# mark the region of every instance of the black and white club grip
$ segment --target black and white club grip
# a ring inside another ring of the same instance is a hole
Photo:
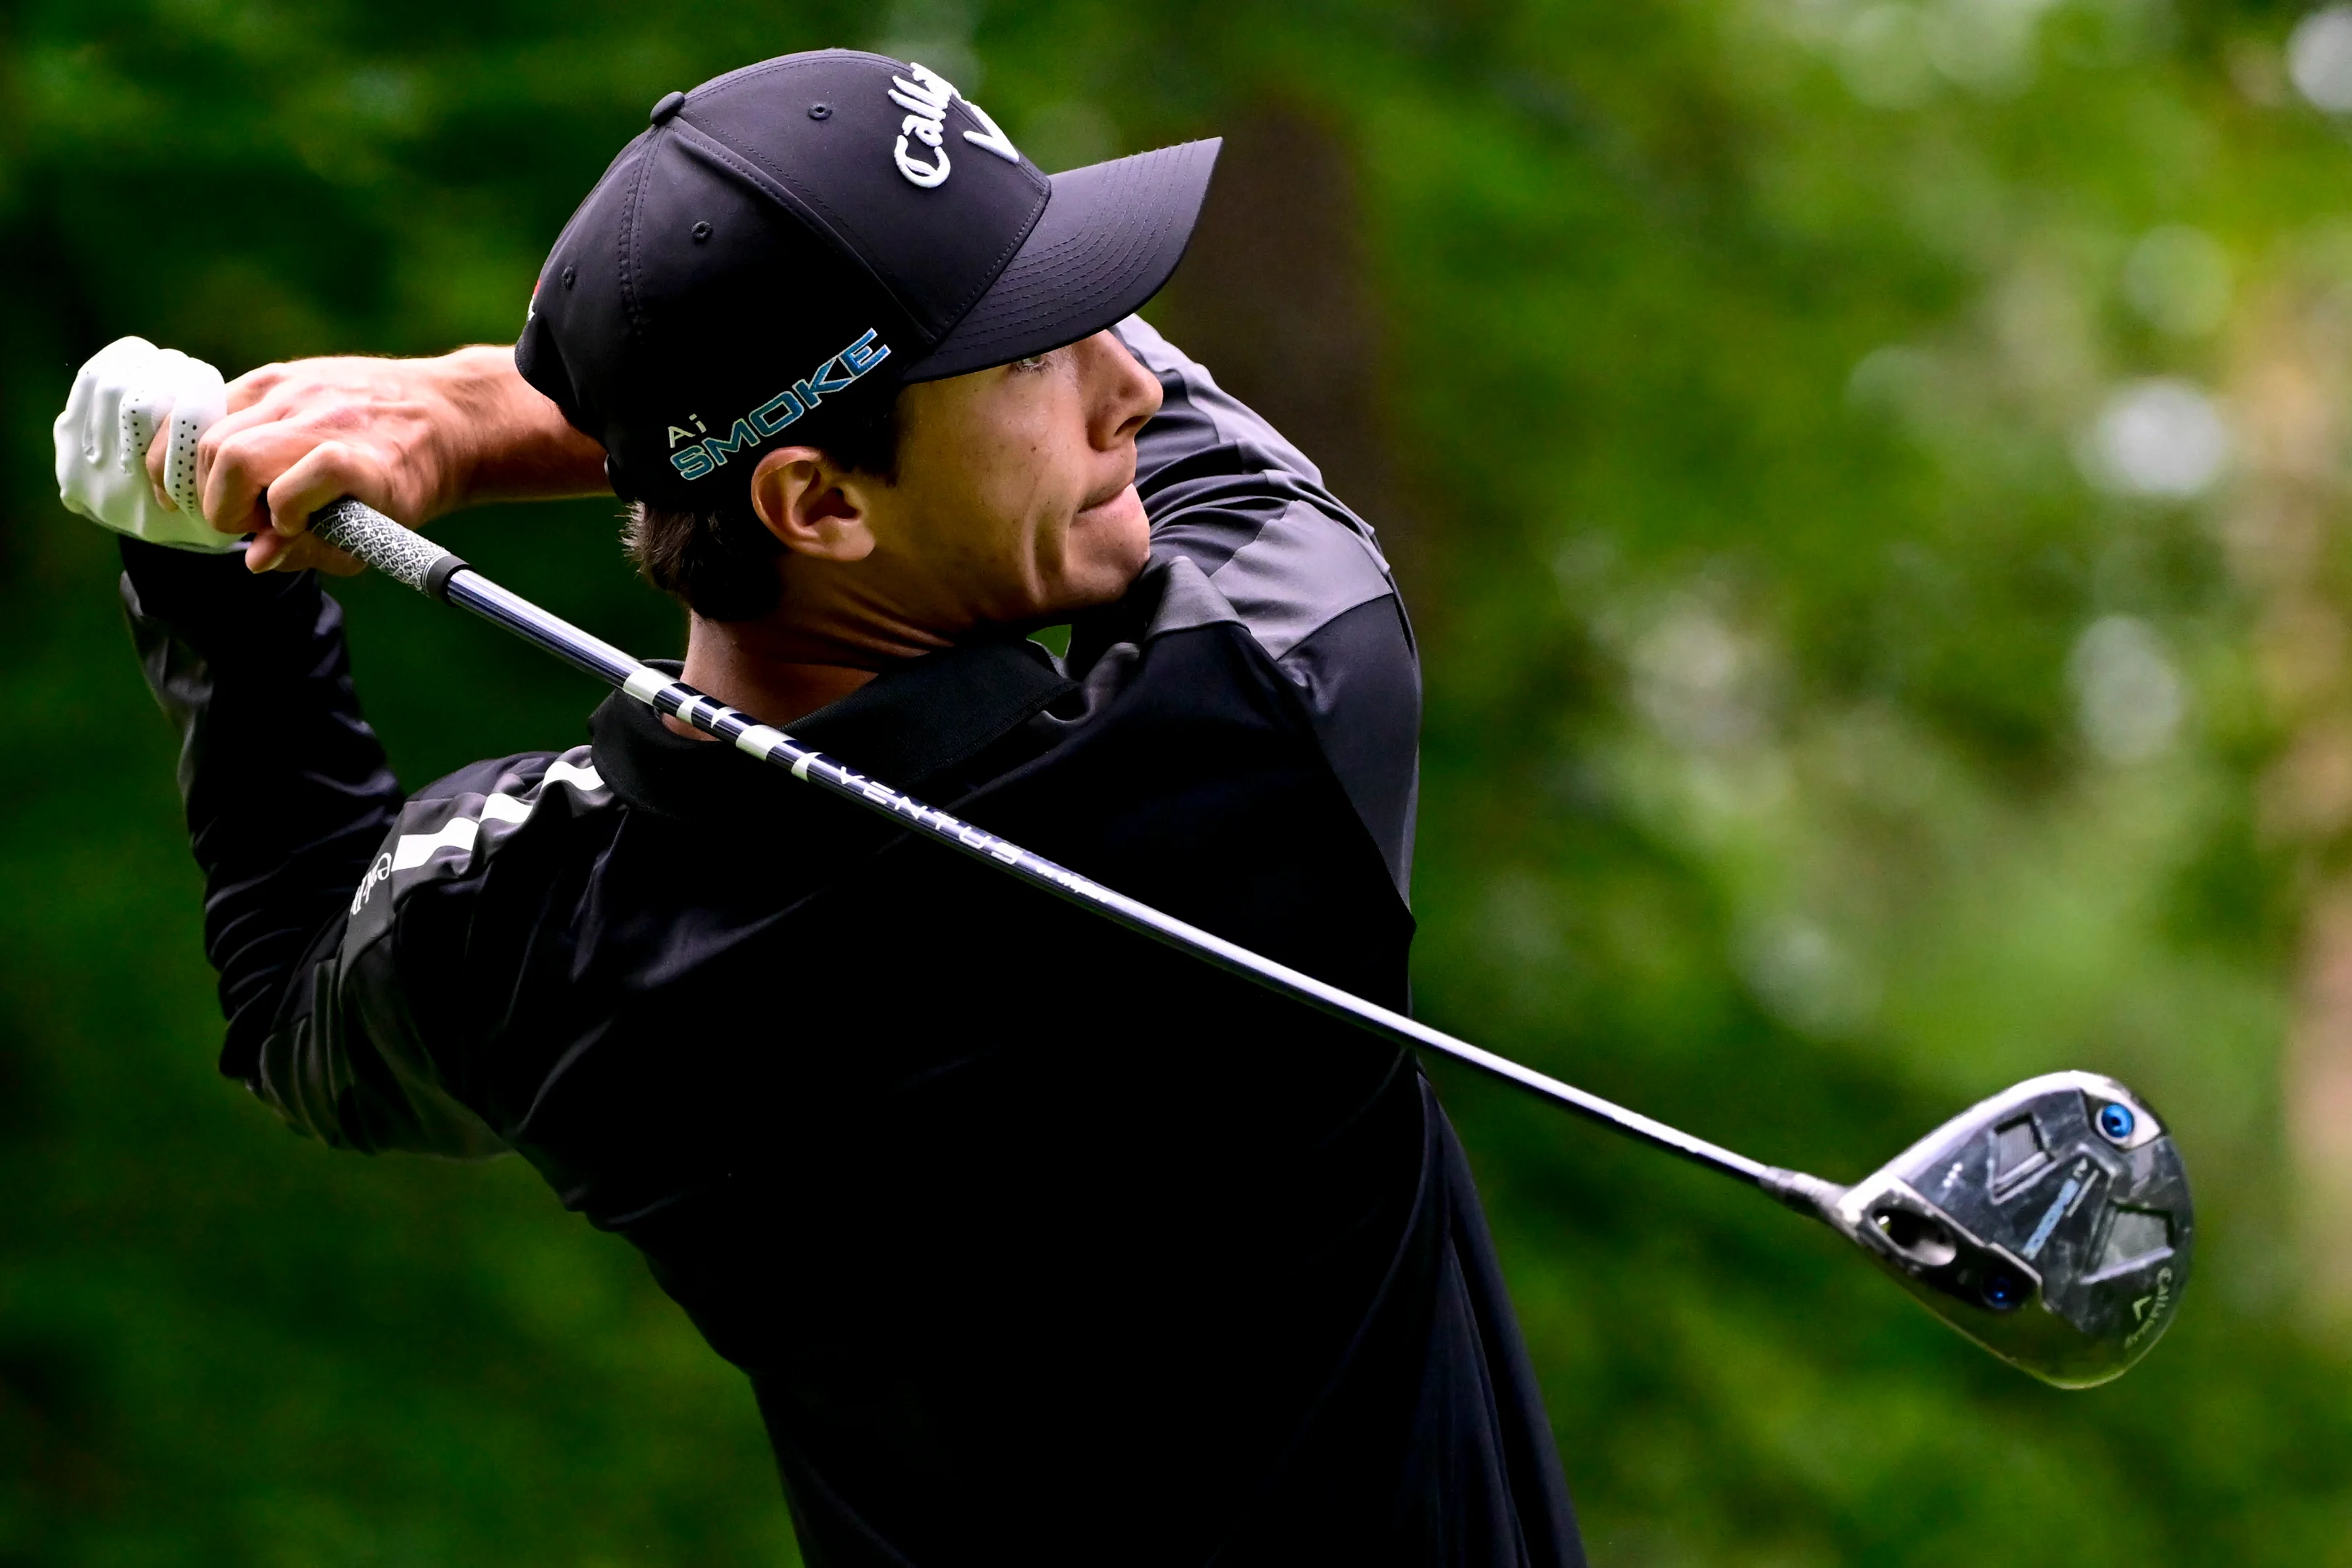
[[[310,530],[324,542],[352,555],[388,577],[446,602],[447,580],[467,564],[450,551],[352,497],[343,497],[312,514]]]

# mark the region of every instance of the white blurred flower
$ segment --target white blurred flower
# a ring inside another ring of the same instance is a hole
[[[1891,109],[1913,108],[1927,99],[1935,82],[1926,50],[1919,14],[1913,5],[1891,3],[1872,5],[1857,14],[1845,28],[1839,41],[1840,64],[1847,85],[1856,99],[1874,107]]]
[[[2167,225],[2150,231],[2134,247],[2125,266],[2124,288],[2126,298],[2141,316],[2160,329],[2179,336],[2197,336],[2211,331],[2222,322],[2231,298],[2230,262],[2221,246],[2203,232],[2185,225]]]
[[[2289,74],[2297,89],[2310,103],[2328,113],[2352,112],[2352,5],[2333,5],[2309,14],[2296,26],[2290,37],[2287,50]]]
[[[1753,933],[1743,945],[1740,967],[1753,993],[1769,1012],[1789,1025],[1809,1034],[1832,1036],[1847,1033],[1866,1023],[1877,1008],[1880,988],[1867,967],[1823,926],[1802,916],[1780,919]]]
[[[1636,643],[1630,660],[1636,704],[1667,740],[1688,750],[1719,750],[1758,739],[1763,728],[1757,653],[1705,605],[1686,599],[1675,604]]]
[[[2035,27],[2046,0],[1938,0],[1924,15],[1923,36],[1926,56],[1938,72],[1958,84],[1979,93],[2006,96],[2020,89],[2032,78],[2035,62]]]
[[[2156,378],[2124,384],[2110,397],[2089,435],[2082,463],[2092,482],[2120,494],[2183,500],[2202,494],[2221,476],[2230,455],[2230,434],[2213,401],[2195,384],[2175,378]]]
[[[2184,685],[2157,632],[2145,622],[2130,616],[2111,615],[2095,622],[2078,640],[2069,658],[2067,674],[2076,696],[2078,719],[2087,743],[2105,760],[2122,765],[2147,760],[2170,748],[2186,711]]]

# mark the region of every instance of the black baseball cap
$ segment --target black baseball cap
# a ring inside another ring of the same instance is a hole
[[[608,452],[607,469],[620,495],[684,510],[723,510],[742,503],[757,455],[776,444],[814,444],[873,413],[907,383],[951,376],[1048,351],[1111,326],[1155,294],[1181,260],[1205,193],[1220,142],[1195,141],[1048,176],[1020,153],[990,116],[924,67],[873,54],[832,49],[768,59],[661,99],[568,223],[543,267],[516,355],[520,373]]]

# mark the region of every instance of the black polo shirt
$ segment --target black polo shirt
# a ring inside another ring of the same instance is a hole
[[[716,1349],[751,1376],[808,1559],[814,1563],[1557,1563],[1581,1560],[1549,1432],[1458,1145],[1410,1056],[956,856],[613,698],[593,716],[592,745],[488,761],[404,796],[357,711],[335,607],[312,578],[247,578],[235,562],[126,546],[126,593],[152,685],[188,737],[181,769],[230,1030],[222,1065],[305,1132],[353,1149],[523,1155],[572,1209],[632,1240]],[[1018,637],[982,639],[904,664],[790,728],[794,737],[1127,894],[1390,1007],[1405,1006],[1417,685],[1409,631],[1375,541],[1292,448],[1139,321],[1120,332],[1169,395],[1139,443],[1154,559],[1128,597],[1077,624],[1066,663]]]

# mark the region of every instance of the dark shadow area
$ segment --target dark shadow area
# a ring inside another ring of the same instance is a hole
[[[1221,385],[1264,414],[1318,465],[1329,488],[1372,524],[1412,604],[1424,583],[1424,541],[1402,495],[1382,392],[1384,320],[1374,296],[1354,153],[1337,131],[1315,112],[1282,100],[1265,100],[1219,125],[1224,140],[1213,184],[1184,262],[1150,312],[1171,337],[1210,368]]]

